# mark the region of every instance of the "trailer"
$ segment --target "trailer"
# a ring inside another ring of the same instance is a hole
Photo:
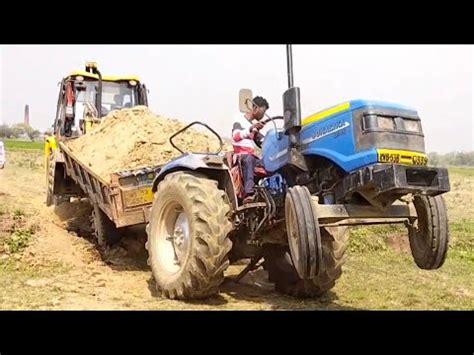
[[[119,238],[118,228],[146,223],[153,198],[152,185],[158,166],[117,172],[112,174],[107,178],[101,177],[82,161],[68,146],[68,142],[88,133],[95,124],[99,124],[108,111],[138,105],[148,106],[147,89],[137,76],[102,76],[95,63],[86,63],[86,71],[75,71],[63,78],[60,87],[54,124],[54,134],[46,139],[45,148],[45,163],[47,190],[46,205],[59,205],[74,198],[88,198],[93,207],[92,220],[92,227],[100,245],[109,245]]]

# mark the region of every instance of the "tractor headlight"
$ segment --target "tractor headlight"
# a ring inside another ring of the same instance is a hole
[[[381,116],[377,116],[377,121],[378,127],[379,129],[388,130],[394,130],[395,128],[394,123],[394,119],[391,117]]]
[[[414,132],[418,133],[421,132],[420,125],[420,121],[417,120],[403,119],[403,130],[410,132]]]
[[[374,114],[367,114],[363,116],[362,127],[363,131],[392,131],[403,132],[422,133],[421,124],[420,119],[412,119],[399,117],[395,117],[385,116]]]
[[[366,131],[377,130],[393,130],[395,129],[395,125],[393,117],[382,116],[374,114],[366,114],[368,115],[364,115],[363,125],[363,129]]]

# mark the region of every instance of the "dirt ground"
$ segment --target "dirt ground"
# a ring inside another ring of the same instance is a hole
[[[11,165],[0,171],[0,223],[11,223],[11,215],[18,225],[22,223],[34,232],[28,242],[28,246],[19,253],[8,255],[0,252],[0,309],[65,309],[69,310],[100,309],[179,310],[183,309],[220,310],[322,309],[474,309],[474,283],[471,277],[474,270],[471,253],[464,259],[449,256],[445,266],[440,270],[428,272],[417,269],[412,261],[406,237],[401,236],[399,241],[392,232],[380,245],[374,242],[369,252],[357,252],[358,244],[352,244],[344,273],[334,289],[319,300],[299,300],[276,293],[267,281],[265,272],[261,270],[247,276],[238,285],[230,279],[245,266],[233,264],[228,270],[219,295],[203,301],[178,301],[161,298],[156,292],[150,269],[146,264],[145,237],[144,226],[139,226],[128,230],[120,245],[102,259],[91,236],[88,222],[90,209],[87,201],[78,201],[54,208],[45,206],[45,178],[42,169]],[[355,236],[352,243],[366,244]],[[2,235],[7,236],[8,228],[4,226]]]
[[[4,295],[2,308],[83,309],[214,309],[261,309],[274,307],[268,301],[281,296],[272,292],[272,285],[267,282],[265,272],[258,271],[245,277],[239,285],[227,279],[220,295],[205,301],[174,301],[162,298],[156,292],[150,269],[146,264],[145,235],[144,226],[129,228],[119,246],[114,248],[102,259],[91,235],[88,221],[90,209],[87,200],[74,202],[54,207],[46,207],[44,203],[45,197],[41,169],[32,171],[25,168],[4,169],[0,174],[0,195],[4,206],[20,206],[28,217],[30,223],[39,225],[39,229],[35,234],[29,246],[20,255],[13,257],[21,266],[13,267],[23,281],[17,286],[37,294],[35,301],[29,302],[27,297],[23,300],[9,300],[8,295]],[[228,269],[227,276],[231,277],[236,274],[245,266],[241,265],[233,265]],[[284,305],[283,300],[279,300],[274,306],[278,308]],[[35,270],[44,270],[36,275]]]

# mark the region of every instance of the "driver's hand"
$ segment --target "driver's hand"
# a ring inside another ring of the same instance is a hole
[[[255,122],[257,123],[253,124],[253,127],[257,130],[259,131],[260,130],[264,127],[264,124],[260,122]]]

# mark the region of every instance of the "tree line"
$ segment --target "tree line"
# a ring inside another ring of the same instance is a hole
[[[37,137],[42,133],[40,131],[30,126],[23,123],[17,123],[19,124],[10,125],[4,124],[0,125],[0,138],[18,138],[23,135],[27,135],[29,139],[33,141]]]
[[[452,166],[474,166],[474,151],[470,151],[468,152],[453,152],[442,154],[436,152],[432,152],[428,154],[428,164],[434,166],[445,166],[443,167]]]

